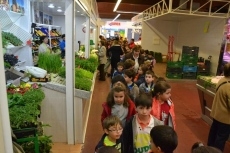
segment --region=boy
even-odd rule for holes
[[[111,146],[115,148],[120,152],[121,152],[121,142],[120,137],[123,131],[122,124],[118,117],[114,116],[110,116],[104,119],[102,124],[105,134],[104,134],[99,142],[96,147],[95,149],[96,153],[98,149],[104,146]]]
[[[98,149],[97,153],[119,153],[119,152],[116,148],[108,146],[104,146],[102,147],[99,149]]]
[[[154,82],[155,76],[153,71],[148,70],[147,72],[146,70],[145,78],[145,82],[140,85],[139,88],[140,93],[148,93],[153,91],[154,86]]]
[[[135,99],[139,94],[139,89],[137,85],[133,82],[135,75],[135,71],[132,69],[128,69],[124,71],[124,77],[130,92],[131,98],[134,102],[135,100]]]
[[[135,62],[131,59],[127,59],[126,61],[125,59],[124,65],[124,69],[134,69]]]
[[[146,94],[142,94],[137,97],[135,102],[137,114],[132,117],[127,123],[124,129],[123,133],[123,137],[122,151],[125,153],[147,153],[150,149],[150,132],[153,127],[157,125],[160,125],[165,124],[161,121],[160,121],[151,115],[150,115],[152,104],[151,96],[149,96]]]
[[[165,125],[160,125],[152,128],[150,133],[151,139],[151,151],[150,149],[149,153],[173,153],[173,152],[176,148],[178,144],[178,137],[174,129],[169,126]]]
[[[117,65],[117,70],[114,71],[112,78],[118,75],[122,75],[123,77],[123,70],[124,66],[123,62],[118,62]]]
[[[153,51],[149,51],[147,56],[147,60],[145,61],[149,61],[151,63],[150,67],[151,71],[153,69],[155,64],[156,64],[156,61],[153,54],[155,53]]]

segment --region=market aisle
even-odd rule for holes
[[[196,81],[178,80],[168,80],[168,81],[172,87],[172,98],[175,105],[176,121],[177,127],[176,125],[176,130],[178,134],[179,138],[179,144],[175,152],[176,153],[189,153],[191,147],[194,142],[200,141],[206,144],[209,130],[209,125],[207,124],[200,118],[201,114],[201,110],[199,102],[198,93],[196,87]],[[107,78],[106,82],[102,82],[96,81],[92,100],[90,113],[89,120],[86,132],[86,136],[85,143],[83,147],[83,153],[93,153],[95,145],[97,144],[103,133],[101,128],[100,117],[101,112],[102,108],[101,104],[106,100],[107,92],[108,94],[110,82],[108,78]],[[159,76],[165,76],[165,68],[166,64],[157,64],[155,68],[155,73]],[[230,153],[230,143],[227,141],[224,153]]]

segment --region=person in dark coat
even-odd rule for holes
[[[111,76],[114,72],[114,69],[118,68],[117,67],[117,63],[120,62],[121,56],[122,54],[123,56],[123,51],[120,45],[119,46],[119,42],[118,40],[114,40],[114,44],[108,51],[111,56]]]

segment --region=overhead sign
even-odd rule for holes
[[[120,26],[122,24],[119,22],[110,22],[109,25],[112,26]]]

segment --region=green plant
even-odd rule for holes
[[[75,60],[75,66],[78,67],[79,67],[94,73],[96,71],[98,64],[96,64],[96,63],[91,61],[87,59],[81,59],[78,57],[76,57]]]
[[[58,75],[62,77],[62,78],[66,78],[66,71],[65,67],[61,67],[59,70]]]
[[[8,46],[9,41],[3,36],[2,37],[2,47],[5,48],[6,48],[7,44]]]
[[[83,90],[90,91],[92,84],[92,80],[86,78],[76,77],[75,78],[75,88]]]
[[[75,71],[75,77],[84,78],[86,78],[92,80],[93,78],[93,73],[89,71],[79,68],[76,68]]]
[[[44,53],[40,53],[38,57],[39,58],[38,61],[38,65],[39,67],[48,71],[48,73],[58,73],[60,68],[62,67],[62,62],[60,56],[55,54]]]
[[[20,46],[24,43],[22,41],[13,34],[8,32],[2,32],[2,36],[6,44],[6,39],[7,41],[8,42],[14,45],[15,46]]]

